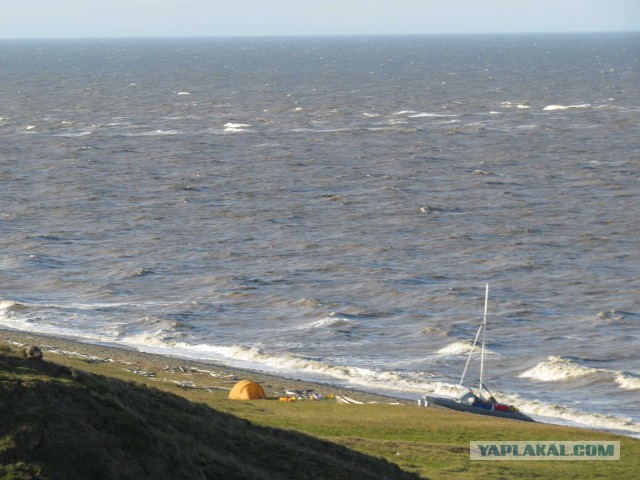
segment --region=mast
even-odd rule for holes
[[[462,375],[460,380],[459,385],[463,385],[465,376],[470,362],[471,356],[472,356],[478,339],[481,331],[483,327],[481,323],[478,329],[471,347]]]
[[[484,318],[479,327],[474,338],[463,372],[460,380],[459,385],[463,385],[467,370],[476,345],[481,332],[483,332],[482,345],[482,356],[481,363],[480,380],[480,384],[482,384],[483,365],[482,366],[484,355],[484,345],[485,339],[484,332],[484,328],[486,325],[487,308],[488,294],[488,289],[489,285],[487,283],[486,288],[485,301]],[[481,386],[478,392],[481,392]]]
[[[482,340],[481,357],[480,370],[479,387],[478,392],[481,392],[483,387],[483,375],[484,365],[485,343],[485,335],[487,318],[488,302],[489,284],[486,284],[485,300],[484,313],[482,327]]]

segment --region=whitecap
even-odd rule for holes
[[[387,122],[385,122],[385,124],[392,125],[400,125],[409,123],[405,120],[401,119],[392,119]]]
[[[138,133],[127,134],[127,136],[133,136],[131,137],[142,136],[158,136],[171,135],[175,135],[179,134],[179,131],[175,130],[156,130],[154,131]]]
[[[572,378],[577,378],[597,373],[598,369],[593,368],[580,365],[572,360],[557,356],[551,356],[546,360],[541,362],[532,368],[519,375],[520,378],[530,378],[541,381],[560,381]]]
[[[507,108],[527,109],[531,108],[530,106],[525,103],[516,103],[508,101],[503,101],[505,102],[501,102],[501,106]]]
[[[455,117],[458,115],[452,114],[448,114],[430,113],[425,112],[421,113],[418,113],[410,115],[409,114],[409,118],[440,118],[451,117]]]
[[[70,138],[75,137],[80,137],[90,135],[94,132],[91,131],[81,131],[77,132],[73,132],[61,134],[57,134],[53,136]]]
[[[587,104],[569,105],[562,105],[556,104],[548,105],[542,109],[546,111],[563,110],[577,108],[587,108],[592,106],[591,104],[585,103]]]
[[[191,93],[190,92],[182,91],[180,92],[175,93],[178,95],[191,95]]]
[[[344,128],[327,128],[323,129],[317,128],[295,128],[290,131],[293,133],[331,133],[348,131],[348,129]]]
[[[331,314],[314,321],[308,323],[299,328],[304,329],[313,329],[350,326],[352,327],[357,326],[361,326],[361,323],[353,319],[338,315]]]
[[[615,381],[620,387],[625,390],[636,390],[640,389],[640,375],[630,373],[622,372],[616,372]]]
[[[224,132],[229,133],[244,132],[246,131],[246,127],[252,126],[248,124],[240,123],[229,122],[224,125]]]
[[[504,101],[499,104],[503,107],[510,108],[512,108],[518,105],[520,105],[520,103],[514,103],[510,101]]]
[[[445,355],[454,355],[467,354],[472,350],[479,353],[481,351],[481,347],[478,343],[474,347],[471,341],[458,341],[444,347],[437,351],[438,354]],[[485,348],[485,354],[489,353],[493,354],[494,352],[489,349]]]
[[[10,300],[0,300],[0,310],[9,310],[11,309],[17,305],[17,302]]]
[[[0,314],[7,313],[12,313],[26,311],[33,307],[33,306],[27,303],[23,303],[16,301],[6,299],[2,299],[0,302]]]
[[[514,395],[500,395],[498,398],[503,402],[516,405],[522,412],[537,417],[543,417],[555,423],[561,423],[588,428],[618,432],[626,434],[636,434],[640,433],[640,423],[636,422],[629,418],[599,413],[594,413],[582,412],[573,408],[563,405],[545,403],[535,400],[528,401],[520,399]]]
[[[439,382],[435,382],[433,389],[431,393],[436,396],[454,397],[458,397],[460,393],[461,393],[467,390],[467,387],[457,384],[452,384]]]
[[[404,110],[397,112],[393,113],[393,115],[403,115],[416,114],[419,112],[412,110]]]

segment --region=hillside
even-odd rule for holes
[[[292,431],[260,426],[232,415],[138,383],[127,382],[82,371],[35,358],[22,358],[20,353],[5,347],[0,356],[0,477],[16,479],[183,479],[294,479],[313,478],[406,479],[419,478],[382,459],[363,454],[342,446]]]

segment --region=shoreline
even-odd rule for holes
[[[182,373],[185,378],[184,382],[178,384],[184,388],[213,388],[230,390],[235,382],[245,379],[251,380],[262,385],[268,397],[287,395],[285,391],[314,391],[326,397],[332,395],[361,403],[387,403],[413,405],[413,401],[387,395],[368,392],[358,389],[287,377],[261,371],[223,365],[217,363],[173,357],[154,353],[148,353],[124,346],[110,346],[87,343],[73,339],[23,331],[0,328],[0,338],[15,346],[35,345],[41,349],[44,360],[51,360],[52,355],[79,359],[91,363],[107,362],[121,365],[123,369],[148,377],[156,377],[163,372]],[[209,386],[213,377],[223,383],[213,387]],[[202,385],[198,385],[194,380],[199,380]]]

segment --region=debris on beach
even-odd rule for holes
[[[338,403],[349,404],[363,404],[366,402],[359,401],[346,396],[336,396],[336,399]]]
[[[193,389],[198,388],[196,384],[194,382],[186,381],[180,381],[182,382],[176,382],[177,386],[184,389]]]
[[[41,348],[45,349],[50,352],[56,354],[71,357],[77,358],[88,363],[112,363],[115,361],[113,359],[105,357],[100,357],[96,356],[73,351],[69,351],[57,349],[53,347],[42,346]]]
[[[312,389],[302,390],[292,390],[286,389],[283,393],[279,398],[279,401],[285,402],[289,402],[303,400],[317,400],[334,399],[334,394],[323,395],[319,393]]]
[[[185,375],[199,374],[203,374],[218,378],[224,378],[232,380],[239,380],[236,376],[232,374],[226,374],[222,372],[202,369],[196,368],[195,367],[178,365],[179,366],[167,366],[161,369],[163,372],[174,373],[181,373]]]
[[[108,362],[112,363],[114,359],[100,357],[93,355],[84,354],[79,352],[62,350],[56,347],[44,344],[37,346],[16,341],[6,340],[8,343],[17,347],[25,348],[25,355],[30,356],[34,356],[27,354],[27,349],[33,352],[35,348],[41,352],[39,358],[42,358],[43,350],[54,354],[77,358],[88,363],[97,363]]]

